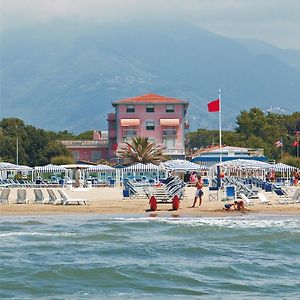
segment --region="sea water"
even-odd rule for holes
[[[1,284],[1,299],[123,299],[191,299],[195,298],[210,299],[275,299],[299,299],[300,291],[300,218],[296,216],[281,216],[257,215],[214,217],[197,217],[183,218],[142,216],[55,215],[51,216],[1,217],[1,254],[0,258]]]

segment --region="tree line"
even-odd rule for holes
[[[222,144],[224,145],[249,148],[263,148],[266,156],[271,160],[281,161],[293,165],[300,167],[300,161],[297,157],[296,134],[297,130],[300,134],[300,111],[289,115],[284,115],[272,113],[265,114],[260,108],[252,108],[248,111],[243,111],[237,116],[236,121],[237,126],[234,131],[222,131]],[[199,129],[196,131],[188,133],[187,138],[187,147],[191,149],[196,148],[204,148],[213,145],[219,145],[219,130],[213,130]]]
[[[295,145],[296,137],[295,133],[300,131],[300,111],[289,115],[283,115],[272,113],[265,113],[258,108],[252,108],[248,111],[243,111],[237,116],[236,121],[237,127],[232,131],[222,131],[222,144],[231,146],[251,148],[263,148],[266,156],[271,160],[281,161],[288,164],[300,167],[300,160],[297,156],[297,148]],[[19,163],[30,166],[43,165],[50,163],[59,164],[73,163],[73,158],[71,152],[59,141],[64,140],[91,140],[93,131],[86,131],[77,135],[66,130],[57,132],[49,131],[25,124],[21,119],[15,118],[5,118],[0,121],[0,160],[8,162],[16,163],[17,142],[18,140],[18,149]],[[219,132],[216,130],[198,129],[199,130],[187,133],[186,147],[189,149],[199,148],[204,148],[214,145],[219,145]],[[276,147],[278,140],[282,146]]]
[[[50,163],[57,164],[65,164],[74,162],[71,152],[59,141],[62,140],[75,140],[86,139],[84,140],[92,139],[92,131],[87,131],[77,135],[71,133],[66,130],[57,132],[49,131],[25,124],[21,119],[15,118],[5,118],[0,121],[0,160],[7,162],[16,163],[17,157],[17,151],[18,153],[18,163],[21,165],[35,166],[40,165],[45,165]],[[18,146],[18,152],[17,149],[17,144]]]

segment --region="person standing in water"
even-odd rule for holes
[[[198,196],[199,198],[199,206],[201,206],[202,202],[203,191],[202,190],[204,183],[200,175],[198,175],[197,178],[196,185],[195,183],[196,189],[194,202],[192,206],[193,207],[195,207],[197,200]]]

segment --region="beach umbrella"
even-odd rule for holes
[[[116,169],[110,166],[102,164],[97,164],[99,165],[90,166],[87,168],[85,170],[86,173],[98,173],[98,179],[100,179],[100,173],[104,175],[105,176],[105,180],[107,179],[108,175],[112,176],[114,172],[117,175]],[[118,179],[117,177],[116,179]]]
[[[19,166],[11,163],[4,162],[0,162],[0,170],[18,170],[19,168]]]
[[[240,177],[252,175],[254,173],[261,173],[262,178],[264,178],[267,171],[272,169],[273,165],[270,164],[265,162],[255,160],[239,159],[235,159],[237,160],[232,160],[216,164],[210,167],[211,174],[212,174],[216,172],[217,166],[221,166],[226,175],[232,175],[232,173]]]
[[[59,165],[47,164],[49,165],[42,166],[38,166],[34,167],[33,172],[33,173],[37,174],[44,173],[65,173],[66,177],[67,176],[68,170],[65,168]],[[33,174],[32,175],[33,177]]]
[[[185,160],[181,160],[177,159],[179,160],[171,160],[161,163],[161,164],[166,170],[173,171],[179,171],[183,172],[192,171],[197,171],[208,170],[208,167],[206,166],[201,165]]]
[[[159,166],[151,163],[145,164],[141,163],[137,163],[132,165],[131,165],[124,168],[123,167],[123,171],[130,171],[135,172],[142,171],[144,172],[155,171],[159,169]]]
[[[42,166],[38,166],[34,167],[34,171],[38,172],[39,173],[62,173],[67,171],[67,169],[63,167],[58,165],[48,164],[49,165]]]
[[[288,165],[283,163],[278,163],[274,165],[273,168],[274,171],[277,172],[281,173],[281,176],[284,177],[285,173],[288,180],[289,179],[291,178],[292,171],[293,172],[298,169],[297,168],[293,166]]]
[[[111,171],[115,171],[115,168],[112,167],[107,165],[99,164],[100,165],[92,166],[89,167],[85,170],[88,172],[96,172]]]
[[[289,171],[291,172],[296,170],[297,168],[293,166],[288,165],[283,163],[278,163],[273,165],[273,170],[277,172],[285,172]]]
[[[219,166],[229,169],[242,170],[246,170],[265,169],[272,169],[273,166],[270,164],[265,162],[254,160],[240,159],[236,159],[238,160],[233,160],[215,164],[211,168],[215,169],[218,165]]]
[[[135,177],[136,173],[137,172],[141,172],[145,173],[146,172],[151,173],[155,173],[155,177],[156,177],[158,181],[159,175],[159,170],[161,169],[160,166],[156,165],[152,163],[142,164],[144,163],[137,163],[123,168],[122,171],[122,179],[123,177],[124,172],[131,173],[133,173],[133,177]]]

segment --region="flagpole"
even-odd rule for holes
[[[299,158],[299,131],[296,131],[296,138],[297,146],[296,144],[297,148],[296,153],[296,157]]]
[[[222,163],[222,148],[221,150],[222,146],[222,135],[221,118],[221,102],[222,104],[221,99],[221,89],[219,89],[219,140],[220,156],[220,163]]]

